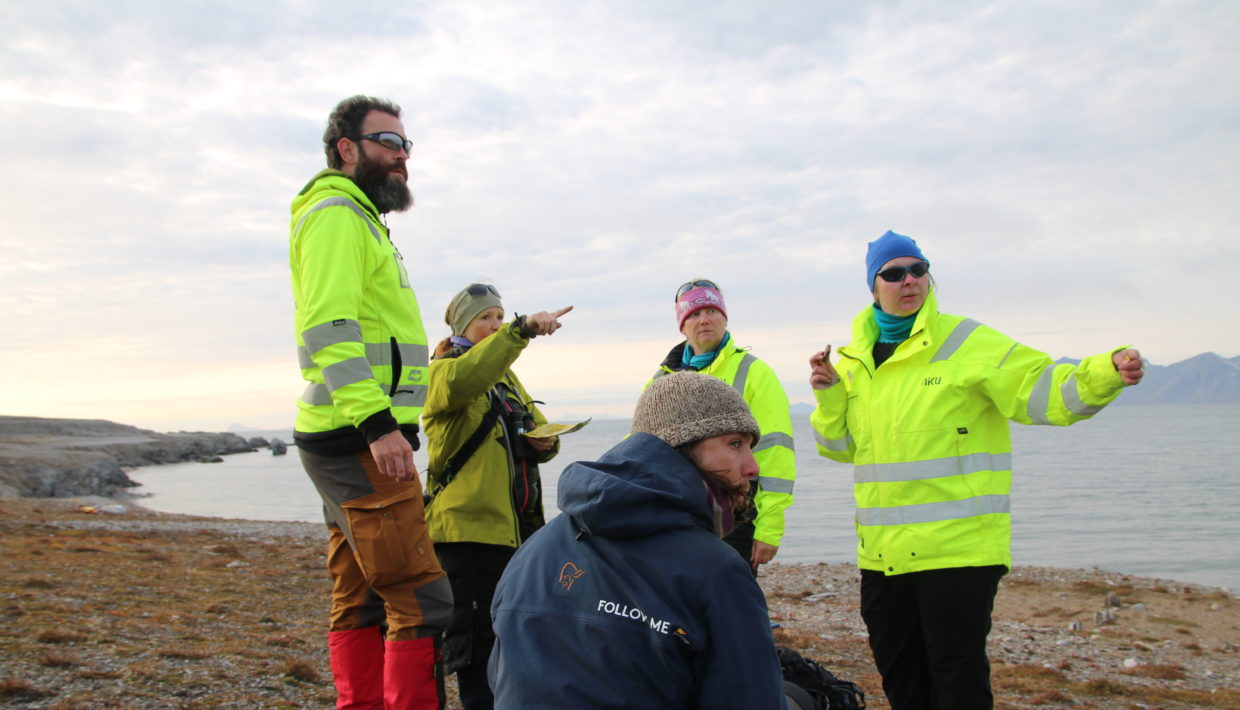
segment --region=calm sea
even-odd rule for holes
[[[1013,551],[1015,564],[1100,569],[1240,589],[1240,405],[1152,405],[1111,407],[1090,420],[1068,428],[1014,426]],[[133,492],[148,495],[142,504],[160,511],[245,519],[322,521],[321,505],[293,450],[277,458],[266,451],[228,456],[219,464],[180,464],[139,468],[130,475],[144,485]],[[842,562],[854,560],[853,507],[850,466],[818,458],[806,414],[794,418],[798,464],[795,504],[788,510],[788,530],[777,560],[784,562]],[[628,420],[595,420],[583,429],[564,438],[560,457],[543,467],[548,515],[555,515],[555,484],[561,469],[573,460],[592,460],[627,434]],[[289,432],[262,432],[264,436],[291,439]],[[425,466],[425,455],[418,452],[419,471]]]

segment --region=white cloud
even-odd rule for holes
[[[0,348],[0,386],[28,393],[8,405],[51,416],[103,416],[110,402],[142,402],[142,425],[168,428],[247,420],[248,411],[288,412],[296,393],[286,255],[287,203],[322,163],[319,135],[331,104],[352,92],[389,96],[401,103],[415,148],[409,171],[419,206],[389,220],[415,279],[431,339],[442,337],[441,312],[451,294],[473,279],[495,280],[515,312],[576,304],[563,332],[530,352],[516,368],[552,412],[622,412],[676,337],[670,302],[673,288],[691,275],[715,277],[726,288],[736,336],[777,368],[794,400],[803,400],[803,360],[825,342],[844,343],[852,316],[867,300],[861,284],[864,243],[890,228],[917,237],[933,260],[945,310],[967,313],[1055,355],[1082,355],[1131,340],[1163,364],[1207,350],[1240,353],[1240,336],[1216,328],[1224,306],[1209,296],[1209,266],[1235,262],[1240,103],[1226,72],[1237,63],[1240,10],[1221,2],[854,4],[637,2],[544,2],[522,4],[430,2],[375,8],[343,22],[339,6],[323,3],[48,3],[0,8],[7,38],[0,48],[0,115],[12,138],[0,148],[5,161],[0,304],[16,324]],[[85,389],[63,372],[81,373],[86,360],[93,380]],[[294,383],[273,386],[279,361]]]

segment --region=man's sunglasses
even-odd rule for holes
[[[386,131],[361,135],[353,140],[360,140],[364,139],[374,141],[387,148],[396,151],[403,150],[407,155],[411,154],[412,142],[397,133]]]
[[[472,297],[479,297],[485,295],[488,291],[497,298],[502,298],[498,292],[492,285],[486,284],[475,283],[466,288],[467,293]]]
[[[717,291],[722,291],[715,283],[709,280],[695,280],[687,282],[679,287],[676,293],[676,300],[678,300],[689,291],[699,287],[711,288]]]
[[[914,278],[920,278],[928,273],[930,266],[928,262],[920,261],[907,266],[898,266],[890,267],[881,271],[877,272],[877,276],[886,282],[895,283],[903,281],[906,277],[906,275],[911,273]]]

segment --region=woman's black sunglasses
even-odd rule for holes
[[[920,278],[928,273],[930,266],[928,262],[921,261],[905,266],[897,266],[888,268],[878,272],[877,276],[886,282],[895,283],[903,281],[907,274],[911,273],[914,278]]]
[[[686,293],[695,288],[701,287],[710,288],[719,291],[721,290],[715,283],[709,280],[702,279],[687,282],[679,287],[676,293],[676,300],[678,300]]]

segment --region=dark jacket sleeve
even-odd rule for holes
[[[738,556],[735,564],[721,565],[720,573],[706,584],[709,643],[699,658],[700,684],[698,695],[700,707],[715,709],[757,710],[764,709],[778,710],[787,708],[782,682],[782,676],[772,637],[767,606],[760,588],[742,560]]]

